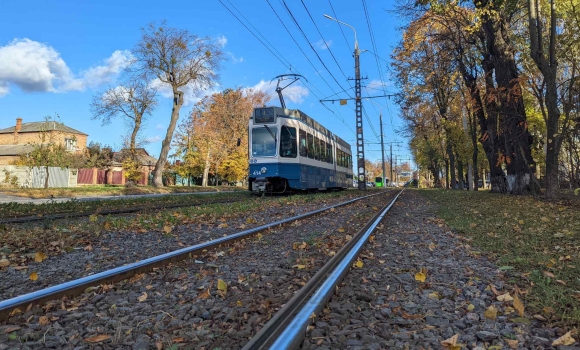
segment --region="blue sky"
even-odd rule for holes
[[[173,5],[160,1],[91,1],[47,0],[38,1],[0,0],[0,128],[13,126],[18,116],[26,122],[43,120],[44,116],[58,114],[65,124],[89,134],[89,140],[120,147],[126,128],[120,119],[106,126],[91,118],[89,107],[92,97],[113,86],[132,49],[141,36],[140,28],[152,21],[166,20],[169,26],[186,29],[199,36],[209,36],[220,42],[227,57],[220,72],[220,89],[239,86],[256,87],[274,94],[275,82],[270,84],[271,79],[280,74],[299,73],[307,77],[308,83],[296,84],[285,91],[287,108],[299,108],[354,146],[354,101],[349,101],[347,106],[329,103],[324,107],[318,100],[339,93],[331,98],[354,96],[354,82],[346,79],[354,77],[354,61],[352,54],[354,36],[351,28],[343,27],[344,37],[337,23],[322,17],[325,13],[351,25],[356,29],[360,49],[375,52],[380,59],[368,52],[361,53],[361,75],[369,78],[363,81],[363,96],[396,92],[387,67],[390,54],[400,37],[398,18],[392,12],[394,1],[365,0],[376,44],[376,53],[371,41],[362,1],[336,0],[303,0],[338,64],[334,60],[301,2],[297,0],[284,0],[315,50],[311,48],[286,10],[281,0],[269,1],[299,45],[297,46],[265,0],[221,1],[253,30],[246,20],[280,53],[284,65],[263,45],[217,0],[180,2]],[[404,159],[411,157],[405,139],[394,132],[402,127],[396,104],[387,98],[376,98],[373,102],[363,101],[369,117],[363,119],[367,159],[380,159],[379,130],[379,109],[383,113],[385,141],[404,141],[402,145],[393,147],[393,153]],[[145,148],[156,157],[169,122],[171,103],[169,98],[161,96],[159,105],[144,127],[143,134],[150,142]],[[181,111],[181,118],[187,115],[196,101],[191,95]],[[314,52],[318,54],[330,72],[325,69]],[[381,65],[384,81],[380,76],[377,64]],[[277,98],[271,101],[278,104]]]

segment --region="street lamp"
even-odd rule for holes
[[[324,14],[325,18],[335,21],[340,24],[347,26],[353,30],[355,37],[355,46],[354,50],[355,66],[355,99],[356,103],[355,107],[356,123],[357,161],[358,184],[358,188],[362,190],[366,189],[365,161],[364,150],[364,143],[362,119],[362,105],[361,94],[360,71],[359,58],[360,52],[358,48],[358,43],[356,35],[356,30],[350,25],[336,19],[328,15]]]

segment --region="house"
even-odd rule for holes
[[[139,163],[142,176],[141,180],[137,182],[142,185],[147,185],[148,181],[149,175],[154,168],[157,162],[157,159],[149,155],[147,151],[143,148],[136,148],[135,153],[138,164]],[[122,171],[122,165],[125,160],[130,158],[131,154],[130,149],[123,149],[118,152],[114,152],[113,155],[112,169],[114,174],[115,171]],[[109,183],[115,183],[115,179],[111,179],[113,181]],[[122,184],[125,184],[124,178]]]
[[[22,118],[16,118],[16,125],[4,129],[0,129],[0,165],[5,165],[17,159],[22,155],[28,153],[32,148],[31,144],[43,142],[47,143],[52,142],[63,145],[71,152],[83,152],[85,149],[88,135],[75,129],[69,127],[60,122],[52,121],[22,123]]]

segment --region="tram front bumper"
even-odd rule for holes
[[[269,183],[266,177],[257,177],[252,183],[252,191],[257,192],[265,192],[266,190],[267,185],[269,185]]]

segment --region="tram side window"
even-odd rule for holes
[[[296,128],[284,126],[282,125],[280,139],[281,137],[280,150],[280,156],[283,157],[294,158],[297,156],[296,135]]]
[[[330,143],[326,143],[326,147],[327,161],[329,164],[333,164],[332,150],[331,145]]]
[[[313,159],[314,157],[314,144],[313,135],[309,133],[307,135],[307,157]]]
[[[342,159],[342,151],[337,149],[337,165],[339,166],[343,166]]]
[[[321,151],[320,146],[320,140],[316,137],[314,138],[315,150],[315,160],[320,160]]]
[[[299,135],[300,141],[299,139],[300,145],[300,156],[305,157],[307,156],[307,151],[306,132],[303,130],[299,130]]]

